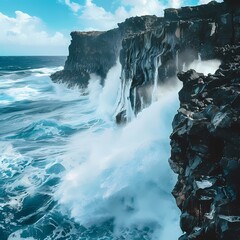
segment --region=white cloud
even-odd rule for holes
[[[108,11],[102,7],[97,5],[91,0],[86,0],[84,5],[78,5],[78,9],[71,9],[74,13],[78,12],[79,19],[81,20],[81,25],[84,26],[82,30],[107,30],[112,28],[117,27],[117,23],[119,23],[123,21],[127,18],[135,16],[149,15],[153,15],[162,16],[163,14],[163,10],[168,7],[179,8],[183,4],[183,0],[170,0],[167,4],[163,4],[163,1],[157,0],[117,0],[119,7],[113,12]],[[65,0],[65,4],[69,6],[69,4],[74,4],[69,0]]]
[[[69,43],[68,38],[67,40],[61,32],[57,32],[50,34],[44,29],[44,25],[40,18],[34,17],[20,11],[15,11],[16,17],[10,17],[0,12],[0,40],[1,48],[7,52],[7,50],[14,53],[19,54],[31,54],[51,55],[55,54],[58,55],[67,53],[66,49]]]
[[[213,0],[199,0],[198,4],[200,5],[201,4],[206,4],[212,1]],[[223,0],[214,0],[217,2],[223,2]]]
[[[94,3],[94,0],[85,0],[85,5],[80,5],[76,3],[69,0],[64,0],[66,5],[76,4],[77,8],[71,8],[74,13],[79,17],[80,21],[80,30],[106,30],[111,29],[117,27],[117,23],[123,22],[127,18],[135,16],[149,15],[153,15],[162,16],[164,9],[169,7],[174,8],[179,8],[185,4],[190,3],[190,0],[171,0],[167,1],[161,0],[115,0],[115,4],[118,4],[119,6],[114,12],[108,11],[102,7]],[[199,0],[199,4],[206,4],[212,0]],[[222,2],[222,0],[217,0],[218,2]],[[58,1],[64,1],[60,0]]]
[[[102,7],[98,6],[91,0],[86,0],[85,5],[81,9],[79,16],[81,23],[84,27],[84,30],[105,30],[117,27],[117,23],[119,23],[123,21],[127,18],[134,16],[149,15],[156,15],[160,16],[163,15],[163,11],[164,7],[158,0],[121,0],[120,6],[113,12],[107,11]]]
[[[129,6],[130,8],[131,9],[127,12],[130,16],[134,16],[139,15],[137,16],[144,15],[162,15],[163,13],[164,6],[157,0],[123,0],[121,1],[124,7]]]
[[[117,27],[117,23],[122,21],[123,20],[127,17],[127,13],[124,8],[120,8],[114,13],[109,12],[104,9],[105,8],[99,7],[90,0],[87,0],[85,5],[83,8],[79,17],[83,26],[84,26],[85,30],[105,30],[110,29],[114,27]]]
[[[169,3],[169,7],[174,8],[180,8],[183,4],[183,0],[170,0]]]
[[[70,7],[71,10],[75,13],[76,13],[81,9],[81,5],[75,2],[71,2],[70,0],[65,0],[65,4]]]

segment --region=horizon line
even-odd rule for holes
[[[66,57],[69,55],[0,55],[0,57]]]

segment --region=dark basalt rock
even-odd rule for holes
[[[96,31],[90,32],[72,32],[71,35],[72,39],[71,44],[69,47],[69,55],[65,64],[63,71],[59,71],[50,76],[54,82],[63,82],[70,86],[78,85],[82,87],[86,87],[90,78],[90,74],[94,73],[101,77],[102,81],[106,76],[106,75],[109,70],[116,62],[118,56],[121,43],[121,35],[118,29],[114,29],[106,32],[100,32]]]
[[[79,32],[75,31],[71,33],[72,40],[69,49],[69,54],[63,70],[52,74],[51,77],[54,82],[63,82],[71,87],[77,85],[81,87],[86,87],[90,78],[90,74],[95,74],[101,77],[102,81],[103,82],[110,68],[114,66],[118,58],[122,43],[122,40],[132,35],[152,29],[158,28],[162,19],[155,16],[144,16],[140,17],[128,18],[125,22],[119,24],[119,28],[107,31],[103,31]]]
[[[145,15],[147,16],[140,16],[132,17],[128,19],[125,20],[125,22],[117,24],[122,35],[125,38],[129,37],[137,33],[153,30],[160,27],[162,22],[163,22],[163,18],[149,15]]]
[[[203,60],[213,59],[218,57],[221,59],[219,51],[215,51],[216,48],[221,48],[227,44],[236,43],[240,41],[240,12],[238,8],[233,9],[224,3],[211,2],[210,4],[194,7],[187,7],[179,9],[169,9],[165,10],[165,16],[158,21],[155,20],[151,27],[143,31],[131,35],[123,39],[120,55],[120,60],[122,67],[122,86],[130,85],[129,96],[131,106],[135,114],[152,102],[152,95],[149,94],[149,87],[153,86],[155,81],[160,85],[170,81],[178,72],[183,70],[183,65],[188,66],[193,60],[197,59],[200,53]],[[126,120],[128,115],[124,115],[127,109],[126,103],[127,99],[121,98],[118,115],[121,114],[125,116],[117,117]],[[222,66],[222,70],[218,74],[226,74],[230,66]],[[203,85],[199,87],[198,92],[204,92]],[[202,103],[198,101],[194,104],[201,107]],[[155,28],[155,23],[159,24]],[[203,80],[199,79],[197,81],[201,82]],[[123,92],[122,95],[127,96]],[[210,99],[205,100],[210,102]]]
[[[183,82],[183,89],[179,92],[180,102],[180,108],[173,122],[173,132],[171,136],[171,157],[169,161],[172,168],[178,175],[178,181],[173,191],[174,196],[178,205],[182,212],[181,219],[181,229],[187,233],[179,239],[202,239],[206,240],[219,239],[240,239],[240,186],[239,188],[240,177],[240,76],[239,72],[240,68],[238,60],[240,56],[239,49],[240,45],[228,45],[221,48],[217,48],[216,52],[223,62],[219,69],[215,75],[204,76],[199,74],[192,70],[178,74],[179,79]]]
[[[213,19],[219,17],[219,16],[228,12],[227,6],[225,5],[218,4],[217,2],[213,1],[206,5],[202,5],[195,7],[183,7],[180,9],[166,9],[165,12],[165,16],[166,20],[170,21],[179,20],[200,19]]]
[[[240,2],[235,0],[224,0],[225,3],[227,3],[227,5],[231,7],[235,7],[240,6]]]

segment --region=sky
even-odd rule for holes
[[[117,27],[117,23],[124,21],[127,17],[146,15],[152,15],[163,16],[163,9],[171,7],[176,8],[183,6],[191,6],[208,3],[211,0],[120,0],[0,0],[0,55],[8,56],[23,55],[68,55],[68,48],[71,39],[69,35],[71,31],[106,30]],[[217,0],[219,3],[223,0]]]

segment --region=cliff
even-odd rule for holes
[[[133,115],[138,113],[142,109],[150,104],[156,97],[156,86],[167,81],[171,81],[171,78],[175,76],[177,72],[182,70],[184,66],[188,66],[200,54],[203,59],[211,59],[215,57],[214,47],[221,47],[227,44],[233,44],[238,42],[240,37],[240,28],[239,24],[240,12],[239,7],[232,7],[226,3],[218,3],[213,1],[207,5],[192,7],[184,7],[180,9],[166,9],[163,18],[154,16],[147,16],[131,18],[120,24],[118,28],[104,32],[71,32],[72,40],[69,49],[69,55],[65,64],[63,71],[57,72],[51,76],[52,80],[56,82],[64,82],[71,86],[78,85],[85,88],[90,78],[90,74],[94,73],[100,76],[103,84],[107,73],[111,67],[115,64],[119,55],[122,68],[121,80],[122,84],[118,107],[116,111],[116,118],[118,122],[129,121]],[[149,88],[153,88],[153,93],[149,95]]]
[[[141,17],[137,17],[128,19],[123,23],[120,23],[118,28],[107,31],[101,31],[79,32],[75,31],[71,33],[72,40],[69,49],[69,55],[65,63],[64,69],[51,75],[52,80],[55,82],[64,82],[70,87],[77,85],[81,87],[86,87],[91,74],[95,74],[99,76],[103,82],[109,69],[115,65],[121,48],[122,40],[128,36],[130,36],[138,32],[145,31],[154,27],[157,26],[158,20],[157,16],[145,16]]]
[[[179,79],[183,82],[183,87],[179,93],[180,105],[178,112],[173,121],[173,132],[171,136],[171,144],[172,150],[169,162],[172,168],[178,175],[178,181],[173,192],[175,198],[178,206],[182,212],[180,225],[182,229],[186,233],[181,239],[202,239],[206,240],[223,239],[240,239],[240,189],[239,185],[240,179],[240,89],[240,45],[229,45],[225,47],[215,49],[218,56],[222,61],[222,64],[214,75],[205,76],[192,70],[178,74]]]
[[[56,82],[63,82],[70,86],[78,85],[84,88],[88,83],[89,78],[90,80],[90,74],[94,73],[98,75],[103,79],[105,78],[108,71],[114,65],[119,54],[121,39],[120,33],[118,29],[114,29],[109,31],[103,32],[98,31],[86,32],[72,32],[71,35],[72,39],[71,43],[69,47],[69,55],[65,63],[64,69],[63,71],[59,71],[51,75],[52,80]]]
[[[230,8],[228,4],[212,2],[208,4],[196,7],[186,7],[179,9],[169,9],[165,10],[164,18],[159,21],[159,25],[154,29],[138,33],[130,37],[123,39],[122,48],[120,55],[120,61],[122,65],[122,73],[121,77],[123,84],[121,85],[129,86],[129,95],[121,93],[122,99],[120,98],[117,118],[121,121],[127,121],[131,116],[128,105],[131,104],[131,108],[135,114],[152,102],[155,97],[155,93],[149,94],[149,87],[157,88],[156,86],[172,79],[178,71],[182,70],[184,66],[188,66],[200,54],[203,60],[216,58],[214,47],[221,47],[227,44],[236,43],[240,40],[240,30],[239,21],[240,13],[239,8]]]
[[[53,81],[67,82],[70,86],[77,84],[81,86],[86,86],[92,73],[99,75],[103,81],[109,69],[115,64],[118,57],[122,66],[120,91],[116,113],[116,121],[120,123],[128,121],[141,110],[157,99],[157,87],[176,80],[176,74],[183,83],[183,88],[179,93],[180,107],[173,121],[173,132],[171,136],[171,157],[169,162],[174,172],[178,174],[178,181],[173,191],[178,206],[182,212],[180,225],[185,234],[179,239],[202,239],[206,240],[223,239],[240,239],[240,194],[239,183],[240,169],[239,165],[240,157],[240,120],[239,116],[240,108],[240,70],[239,66],[240,58],[240,10],[239,3],[229,0],[222,3],[210,2],[209,4],[195,7],[186,7],[179,9],[166,9],[163,18],[152,16],[137,17],[128,19],[116,29],[105,32],[73,32],[71,44],[69,48],[69,56],[63,70],[52,75]],[[213,75],[205,76],[192,70],[182,72],[200,55],[203,60],[220,59],[222,63],[218,71]]]

